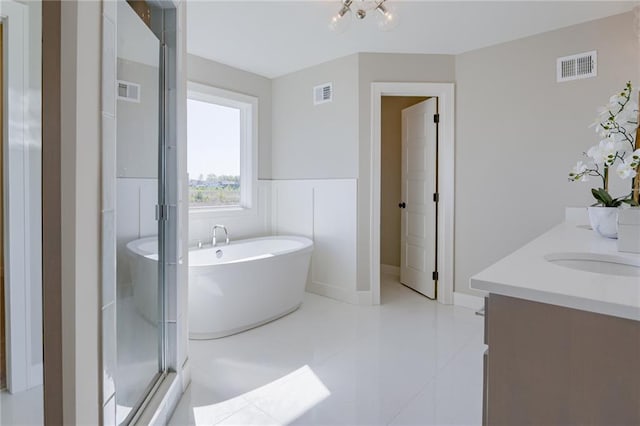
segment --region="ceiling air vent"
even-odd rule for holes
[[[326,83],[321,85],[314,87],[313,92],[314,101],[314,105],[317,105],[329,102],[332,102],[333,96],[333,92],[332,83]]]
[[[564,57],[562,57],[557,59],[557,82],[562,82],[593,77],[597,75],[597,51],[592,51]]]
[[[117,80],[117,99],[120,100],[139,103],[140,101],[140,85],[135,83],[125,81]]]

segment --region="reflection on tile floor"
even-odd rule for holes
[[[482,377],[482,355],[486,347],[482,344],[483,320],[468,309],[437,304],[399,284],[393,277],[383,276],[382,305],[371,307],[354,306],[312,294],[306,294],[302,308],[286,317],[248,332],[213,341],[189,341],[192,382],[173,415],[170,425],[286,425],[481,425]]]

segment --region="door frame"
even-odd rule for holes
[[[437,301],[443,304],[453,304],[454,278],[454,230],[455,174],[455,83],[387,82],[373,82],[371,86],[371,127],[370,190],[370,284],[373,305],[380,304],[380,229],[381,187],[381,127],[382,117],[381,108],[383,96],[425,96],[438,98],[438,112],[440,116],[438,145],[438,174],[437,178],[439,195],[439,201],[437,207],[438,226],[437,233],[438,238],[437,257],[438,282]]]
[[[14,1],[5,1],[0,9],[0,19],[7,19],[22,25],[3,24],[4,56],[8,59],[5,63],[4,85],[5,93],[4,106],[3,171],[3,206],[5,286],[6,374],[8,391],[12,393],[20,392],[42,384],[43,362],[34,363],[32,359],[33,341],[32,326],[39,327],[40,322],[34,325],[33,313],[43,308],[41,304],[35,306],[33,302],[34,290],[42,288],[40,269],[33,270],[34,265],[40,265],[40,250],[32,244],[33,234],[38,235],[32,228],[34,215],[41,216],[29,198],[29,186],[41,178],[37,172],[35,177],[30,163],[33,149],[41,149],[40,140],[26,127],[30,117],[30,104],[38,94],[30,94],[28,81],[29,59],[24,47],[29,45],[30,36],[27,5]]]

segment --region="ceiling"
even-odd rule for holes
[[[639,2],[609,1],[465,1],[410,1],[388,0],[388,4],[395,4],[400,20],[398,27],[390,32],[379,32],[374,18],[351,22],[350,29],[339,35],[328,30],[328,21],[340,7],[340,0],[308,1],[236,1],[188,1],[187,6],[187,46],[190,53],[271,78],[357,52],[372,52],[456,54],[631,10]]]

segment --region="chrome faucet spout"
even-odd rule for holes
[[[230,242],[229,235],[227,228],[223,225],[215,225],[212,230],[212,245],[214,248],[217,244],[217,242],[216,233],[217,229],[221,229],[224,231],[225,239],[225,243],[227,246]]]

